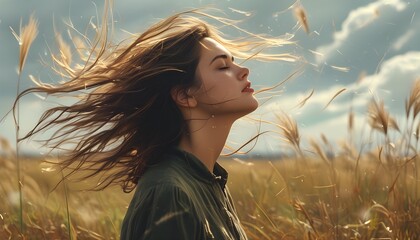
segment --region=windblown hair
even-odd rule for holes
[[[66,106],[60,106],[49,109],[43,114],[38,123],[22,140],[49,129],[55,130],[53,136],[44,142],[53,149],[65,149],[65,155],[60,157],[60,165],[71,170],[69,175],[82,170],[88,170],[87,178],[102,173],[107,173],[99,182],[96,189],[102,189],[113,183],[119,183],[126,192],[132,191],[147,167],[157,161],[167,148],[177,145],[186,128],[186,121],[171,96],[171,88],[185,89],[201,84],[194,78],[200,52],[200,41],[206,37],[211,37],[225,46],[239,59],[248,59],[252,57],[267,60],[294,60],[292,56],[285,54],[262,54],[263,49],[272,46],[279,46],[288,42],[282,38],[269,38],[253,34],[240,30],[248,36],[234,41],[225,39],[216,27],[200,19],[208,18],[224,26],[229,25],[237,29],[234,21],[213,16],[203,12],[195,10],[176,14],[151,26],[148,30],[136,37],[131,43],[114,45],[107,41],[107,30],[101,29],[84,59],[84,64],[73,67],[68,61],[69,57],[52,57],[61,70],[55,70],[66,80],[61,83],[54,85],[37,82],[38,86],[28,89],[20,94],[17,100],[29,93],[42,93],[55,96],[73,96],[79,99],[76,103]],[[106,17],[102,28],[107,28]]]

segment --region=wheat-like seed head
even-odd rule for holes
[[[281,114],[283,115],[276,114],[277,119],[280,123],[276,125],[281,129],[282,133],[283,137],[284,136],[286,141],[287,141],[291,144],[298,149],[300,148],[300,137],[296,121],[294,120],[286,114]]]
[[[72,61],[72,54],[70,46],[64,41],[61,35],[57,33],[56,35],[56,39],[59,49],[61,60],[62,63],[68,67],[69,67]]]
[[[354,113],[352,109],[351,109],[348,116],[348,130],[351,131],[353,130],[354,124]]]
[[[388,131],[388,115],[386,111],[384,109],[384,105],[382,101],[379,105],[374,101],[373,101],[369,104],[368,109],[369,125],[374,129],[381,131],[386,135]]]
[[[420,111],[420,78],[418,78],[415,82],[409,97],[406,101],[406,105],[405,108],[406,112],[406,116],[408,119],[411,110],[412,108],[413,114],[413,119],[417,116]]]
[[[310,139],[310,144],[314,150],[321,159],[324,160],[325,164],[326,162],[328,166],[329,164],[329,162],[327,156],[325,152],[320,146],[317,142],[312,139]]]
[[[309,33],[309,25],[308,23],[305,9],[300,5],[298,5],[294,7],[294,14],[296,18],[299,22],[302,27],[303,27],[305,32],[308,33]]]
[[[369,123],[372,128],[381,131],[387,136],[389,128],[392,128],[398,131],[399,131],[399,128],[396,122],[389,114],[385,109],[383,100],[379,104],[375,101],[373,101],[369,104],[368,109]]]
[[[19,59],[19,66],[18,71],[19,75],[21,73],[25,63],[27,55],[29,51],[30,47],[35,39],[38,33],[38,21],[33,17],[35,16],[31,15],[28,23],[25,27],[20,26],[20,31],[19,36],[11,27],[12,33],[16,39],[19,43],[20,48]]]
[[[326,136],[324,135],[326,134],[321,133],[321,139],[325,145],[330,145],[330,144]]]

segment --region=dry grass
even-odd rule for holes
[[[355,179],[356,162],[347,155],[339,156],[332,160],[335,164],[313,159],[297,169],[295,163],[298,159],[288,159],[281,161],[253,161],[253,165],[224,159],[222,163],[230,173],[229,187],[234,197],[239,214],[250,239],[369,239],[373,238],[406,239],[418,239],[420,231],[419,217],[420,215],[420,203],[414,193],[419,191],[412,173],[403,174],[397,169],[391,171],[377,162],[373,155],[368,154],[360,160],[359,173]],[[18,208],[14,183],[14,165],[9,158],[3,157],[0,161],[0,195],[1,217],[0,239],[69,239],[68,223],[65,203],[66,199],[63,184],[52,191],[60,177],[57,173],[47,171],[49,166],[43,164],[37,159],[22,159],[24,206],[24,232],[19,231],[16,212]],[[131,195],[122,193],[118,188],[112,188],[99,192],[86,192],[77,190],[89,183],[68,184],[69,191],[67,195],[71,222],[73,239],[118,239],[120,225]]]
[[[398,173],[379,166],[367,156],[361,160],[358,177],[353,173],[357,163],[342,156],[333,160],[337,161],[333,168],[322,161],[312,161],[296,170],[293,160],[276,161],[271,164],[267,162],[255,162],[253,167],[229,165],[231,176],[231,190],[236,200],[236,204],[242,220],[251,239],[370,239],[374,238],[395,239],[418,239],[420,231],[419,217],[420,211],[420,203],[414,193],[418,188],[411,173],[404,178]]]
[[[322,136],[321,142],[311,141],[311,149],[301,150],[299,133],[296,123],[291,118],[284,116],[278,119],[279,132],[296,151],[294,156],[282,160],[274,159],[247,161],[220,160],[230,173],[229,186],[235,201],[240,218],[250,239],[420,239],[420,200],[418,195],[420,191],[418,172],[418,135],[411,135],[418,129],[419,121],[417,111],[420,100],[419,88],[415,87],[406,105],[407,124],[403,128],[398,126],[382,103],[372,102],[367,112],[372,133],[376,132],[384,136],[383,143],[370,151],[361,152],[356,150],[350,142],[343,143],[341,148],[334,149],[326,136]],[[71,183],[67,181],[55,188],[61,177],[47,164],[38,159],[21,159],[22,177],[23,209],[19,209],[16,169],[12,151],[9,144],[3,138],[1,142],[0,173],[0,239],[118,239],[120,226],[131,195],[122,193],[119,188],[111,188],[98,192],[78,190],[95,183],[87,182]],[[21,231],[18,226],[19,210],[24,213],[24,227]],[[391,130],[397,133],[390,136]],[[349,131],[354,129],[349,125]]]
[[[44,163],[39,159],[21,159],[23,192],[24,200],[23,208],[24,216],[24,227],[23,232],[19,230],[17,213],[19,206],[18,191],[15,186],[15,167],[11,158],[3,157],[0,160],[0,227],[0,239],[69,239],[70,231],[73,239],[119,239],[120,223],[131,196],[123,193],[120,189],[113,187],[104,192],[81,191],[88,183],[67,184],[56,185],[61,179],[60,174],[51,170],[50,166]],[[68,204],[70,216],[67,215],[66,200]],[[69,216],[71,222],[69,226]]]
[[[22,73],[29,50],[33,42],[38,34],[38,21],[31,14],[28,24],[22,27],[22,22],[20,25],[19,32],[19,36],[11,27],[12,33],[18,42],[19,46],[19,54],[18,75],[16,91],[16,97],[20,96],[20,85]],[[17,176],[16,183],[18,185],[19,201],[19,226],[20,231],[23,231],[23,202],[21,178],[21,172],[19,151],[19,147],[18,140],[16,140],[16,152],[15,156],[16,166],[16,171]],[[13,109],[13,116],[15,127],[15,135],[16,139],[20,139],[20,125],[20,113],[19,102],[15,102]]]
[[[24,67],[25,62],[30,48],[38,33],[38,21],[33,17],[35,16],[31,15],[28,24],[24,26],[20,26],[20,33],[18,34],[12,29],[11,29],[14,36],[18,42],[19,44],[19,65],[18,70],[19,74],[21,73]]]
[[[306,12],[302,5],[299,3],[295,5],[293,9],[294,9],[294,15],[298,22],[303,28],[306,33],[309,33],[309,25]]]

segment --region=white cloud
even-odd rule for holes
[[[341,30],[334,33],[333,39],[334,39],[333,43],[319,47],[316,51],[323,55],[317,55],[317,63],[322,63],[326,61],[347,41],[353,33],[358,31],[362,29],[376,21],[381,21],[381,18],[384,18],[388,11],[392,12],[397,11],[403,11],[408,4],[400,0],[389,0],[387,1],[377,1],[356,9],[350,12],[346,20],[343,22]]]
[[[420,77],[420,52],[416,52],[412,51],[401,55],[398,55],[386,61],[382,64],[378,73],[365,78],[359,86],[354,86],[355,91],[363,92],[370,91],[377,97],[385,100],[386,103],[397,102],[403,103],[409,92],[411,86],[415,80]]]
[[[303,136],[317,136],[321,133],[325,133],[329,138],[339,139],[345,133],[348,109],[352,105],[363,116],[364,108],[372,97],[385,98],[387,106],[392,104],[391,111],[398,107],[403,108],[402,104],[408,93],[413,80],[419,76],[420,62],[420,52],[409,52],[389,59],[385,58],[378,72],[366,77],[358,84],[344,84],[345,80],[341,81],[341,85],[320,86],[302,108],[296,105],[309,95],[311,89],[306,89],[299,93],[286,92],[281,96],[271,101],[272,103],[262,106],[259,112],[264,120],[273,119],[272,111],[279,112],[283,111],[295,117],[302,128]],[[309,8],[309,2],[305,5],[309,13],[315,16],[319,13],[325,17],[326,21],[333,19],[341,29],[333,35],[333,41],[329,44],[320,38],[310,43],[323,45],[315,51],[324,53],[324,58],[320,58],[317,62],[329,61],[340,66],[348,64],[351,71],[344,76],[349,76],[357,70],[358,64],[366,70],[371,71],[364,65],[371,63],[376,67],[377,59],[372,60],[368,55],[361,52],[366,50],[377,51],[380,58],[388,47],[394,51],[405,51],[411,49],[419,50],[414,40],[419,35],[415,25],[417,17],[411,13],[416,12],[416,2],[407,3],[402,0],[377,0],[350,12],[343,23],[337,21],[337,11],[335,7],[345,13],[356,4],[345,1],[336,2],[326,9],[318,8],[319,4],[313,3],[313,8]],[[115,8],[115,16],[119,24],[125,29],[137,31],[157,18],[168,15],[177,9],[198,4],[190,0],[177,2],[167,1],[165,9],[155,2],[150,1],[144,4],[139,8],[132,8],[134,0],[129,2],[117,4]],[[70,10],[67,4],[56,4],[53,11],[49,7],[46,11],[59,13],[62,9],[66,10],[63,16],[67,16],[69,12],[76,13],[73,17],[75,22],[83,22],[91,16],[96,15],[94,5],[74,2]],[[22,132],[27,131],[37,119],[39,114],[45,109],[45,102],[38,102],[44,106],[36,104],[22,104]],[[240,121],[237,128],[233,129],[230,140],[239,144],[244,142],[236,139],[247,140],[258,132],[256,122]],[[8,32],[8,25],[18,26],[18,16],[29,10],[21,11],[3,11],[2,24]],[[0,135],[6,135],[10,139],[14,138],[13,123],[10,117],[4,124],[0,124]],[[409,30],[404,23],[400,25],[389,19],[397,14],[410,16],[413,24]],[[333,62],[331,58],[346,47],[349,52],[343,55],[347,62]],[[44,28],[50,28],[48,24],[52,21],[51,16],[38,9],[37,16],[44,19]],[[385,39],[374,27],[380,24],[389,32],[389,39]],[[334,99],[326,110],[321,111],[336,93],[343,88],[347,89]],[[267,146],[273,144],[269,149],[274,149],[278,141],[259,141]],[[320,78],[331,79],[329,71],[320,73]],[[260,68],[267,72],[267,78],[272,77],[271,69]],[[251,4],[240,2],[241,10],[250,9],[243,4]],[[223,6],[235,6],[224,0]],[[377,40],[381,40],[385,47],[381,49]],[[355,47],[346,45],[355,42]],[[350,103],[349,99],[351,95],[355,96]],[[322,33],[327,34],[326,26]],[[312,24],[320,19],[314,18]],[[13,24],[6,19],[15,20]],[[324,83],[329,85],[328,81],[323,81],[320,85]],[[276,9],[281,9],[280,5],[276,5]],[[30,51],[35,55],[35,48]],[[336,15],[330,15],[332,10]],[[288,26],[286,23],[278,26]],[[252,32],[262,30],[257,28]],[[406,14],[409,10],[414,12]],[[274,6],[267,3],[266,6]],[[398,30],[398,34],[392,34]],[[44,35],[49,36],[48,31]]]
[[[272,103],[262,106],[260,112],[266,120],[273,121],[274,117],[274,113],[286,113],[292,115],[297,121],[301,129],[302,136],[304,140],[313,136],[319,137],[322,133],[334,142],[345,138],[348,134],[347,129],[349,109],[351,105],[356,114],[355,119],[355,125],[356,133],[361,133],[361,128],[366,126],[365,114],[367,105],[372,98],[383,99],[391,114],[398,116],[404,109],[404,102],[410,92],[411,86],[416,79],[420,77],[420,52],[406,52],[408,53],[396,56],[383,62],[379,69],[378,73],[367,76],[359,82],[353,83],[346,85],[337,85],[331,86],[327,89],[315,92],[311,98],[307,100],[306,104],[300,108],[295,107],[300,101],[306,97],[309,93],[298,93],[274,99]],[[347,89],[336,97],[326,109],[322,110],[325,106],[337,92],[345,87]]]

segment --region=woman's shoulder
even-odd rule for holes
[[[154,165],[149,168],[140,179],[137,185],[132,201],[136,203],[135,205],[152,205],[157,202],[164,201],[189,202],[189,187],[186,187],[185,173],[183,173],[176,167],[177,165],[169,161],[173,159],[166,159]]]
[[[183,159],[175,155],[171,154],[165,154],[155,163],[149,166],[143,175],[140,179],[138,183],[138,188],[144,189],[159,187],[167,188],[170,187],[178,187],[186,181],[191,179],[190,173],[187,169],[187,167]]]
[[[198,229],[197,223],[199,219],[193,202],[189,193],[174,181],[169,181],[167,177],[165,181],[156,181],[146,178],[141,184],[137,186],[136,192],[132,199],[123,222],[122,231],[122,239],[132,237],[131,240],[140,236],[145,236],[141,239],[168,239],[168,234],[192,233],[193,239],[203,239],[195,237],[195,233]],[[179,237],[173,239],[188,239]],[[185,232],[178,232],[182,230],[185,228]],[[145,183],[149,184],[146,187]]]

